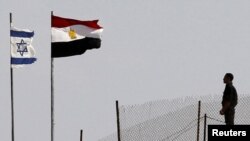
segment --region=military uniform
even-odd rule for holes
[[[230,84],[226,84],[225,89],[223,93],[222,106],[224,107],[226,102],[230,102],[229,108],[225,111],[225,116],[224,114],[225,120],[226,125],[234,125],[234,118],[235,112],[235,108],[238,102],[238,98],[236,89],[235,88],[232,84],[233,83],[228,83]]]

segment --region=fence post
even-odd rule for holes
[[[199,137],[200,123],[200,113],[201,101],[199,101],[198,104],[198,117],[197,130],[197,141],[199,141]]]
[[[204,140],[202,141],[206,141],[206,132],[207,122],[206,124],[207,115],[205,113],[204,118]]]
[[[120,124],[119,111],[119,104],[117,100],[116,101],[116,108],[117,122],[117,133],[118,141],[121,141],[120,130]]]
[[[80,135],[80,141],[84,141],[82,139],[83,134],[83,130],[81,128]]]

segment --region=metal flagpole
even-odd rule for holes
[[[53,73],[55,72],[53,72],[54,66],[53,62],[54,62],[52,55],[52,50],[51,52],[51,141],[54,141],[54,77]],[[52,19],[53,11],[51,11],[51,27],[52,25]],[[51,40],[52,42],[52,39]]]
[[[11,120],[12,126],[11,124],[12,128],[11,126],[12,130],[11,128],[12,132],[12,141],[14,141],[14,102],[13,87],[13,69],[11,63],[11,45],[10,47],[10,70],[11,84]],[[12,19],[12,13],[10,13],[10,29],[11,31]],[[10,41],[10,46],[11,44],[11,39]]]

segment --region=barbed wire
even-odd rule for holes
[[[223,123],[225,123],[225,122],[218,119],[207,116],[207,118],[208,118],[215,121]]]
[[[171,140],[172,141],[173,141],[180,137],[180,136],[194,127],[197,126],[197,122],[195,125],[191,126],[192,123],[198,120],[199,119],[196,119],[190,122],[190,123],[180,130],[172,134],[161,140],[161,141],[165,141],[165,140],[170,138],[176,135],[178,135],[176,137]],[[208,116],[206,116],[207,118],[218,122],[225,123],[224,121],[218,119]],[[200,119],[200,123],[202,119],[204,119],[205,116],[202,116]]]
[[[199,120],[197,119],[196,119],[192,121],[182,129],[172,134],[161,140],[162,141],[163,141],[172,137],[176,135],[177,135],[174,139],[172,139],[172,141],[176,139],[189,130],[196,126],[197,126],[197,122],[195,125],[191,126],[191,125],[193,122]],[[225,123],[224,121],[218,119],[208,116],[206,116],[207,118],[218,122]],[[204,119],[205,116],[203,116],[199,119],[201,120]],[[180,134],[178,135],[176,134]],[[189,127],[190,126],[192,127]]]
[[[173,139],[171,140],[173,141],[180,137],[180,136],[194,127],[198,125],[196,124],[194,125],[191,127],[190,127],[177,136]]]
[[[190,122],[190,123],[180,130],[172,134],[161,140],[162,141],[164,141],[176,135],[178,135],[176,137],[171,140],[172,141],[176,140],[176,139],[186,132],[193,128],[193,127],[197,126],[197,122],[195,125],[191,126],[192,123],[198,120],[199,119],[196,119]],[[224,121],[218,119],[208,116],[206,116],[207,118],[218,122],[225,123]],[[202,119],[204,119],[205,116],[202,116],[200,119],[200,123]]]
[[[186,129],[191,129],[189,126],[191,126],[192,123],[198,120],[199,119],[196,119],[192,121],[183,128],[180,130],[172,134],[161,140],[161,141],[165,141],[165,140],[170,138],[175,135],[180,134],[177,136],[179,136],[186,132]],[[204,116],[200,118],[200,119],[204,118]],[[197,123],[196,124],[197,126]],[[193,129],[193,126],[192,127]],[[188,128],[188,127],[189,127],[190,128]],[[187,130],[187,131],[188,131],[189,130]],[[183,132],[182,133],[182,131],[183,131]]]

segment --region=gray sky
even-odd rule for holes
[[[232,72],[235,76],[234,82],[239,94],[249,94],[250,78],[249,52],[250,40],[249,0],[238,1],[234,0],[162,0],[153,1],[147,0],[129,0],[125,1],[111,0],[76,0],[72,1],[60,0],[0,0],[1,35],[0,42],[1,93],[0,98],[0,140],[11,141],[11,123],[9,59],[10,54],[9,43],[9,12],[13,12],[13,25],[19,28],[28,28],[35,31],[33,43],[38,61],[34,64],[21,69],[14,69],[15,128],[15,135],[16,141],[50,141],[50,12],[54,11],[54,15],[85,20],[100,19],[99,24],[104,27],[102,39],[102,45],[100,49],[87,51],[84,55],[65,58],[55,59],[55,141],[79,140],[80,129],[84,130],[84,140],[95,141],[116,131],[115,108],[115,100],[119,100],[122,105],[143,103],[148,101],[189,96],[196,96],[212,94],[222,94],[224,87],[222,80],[225,72]]]

